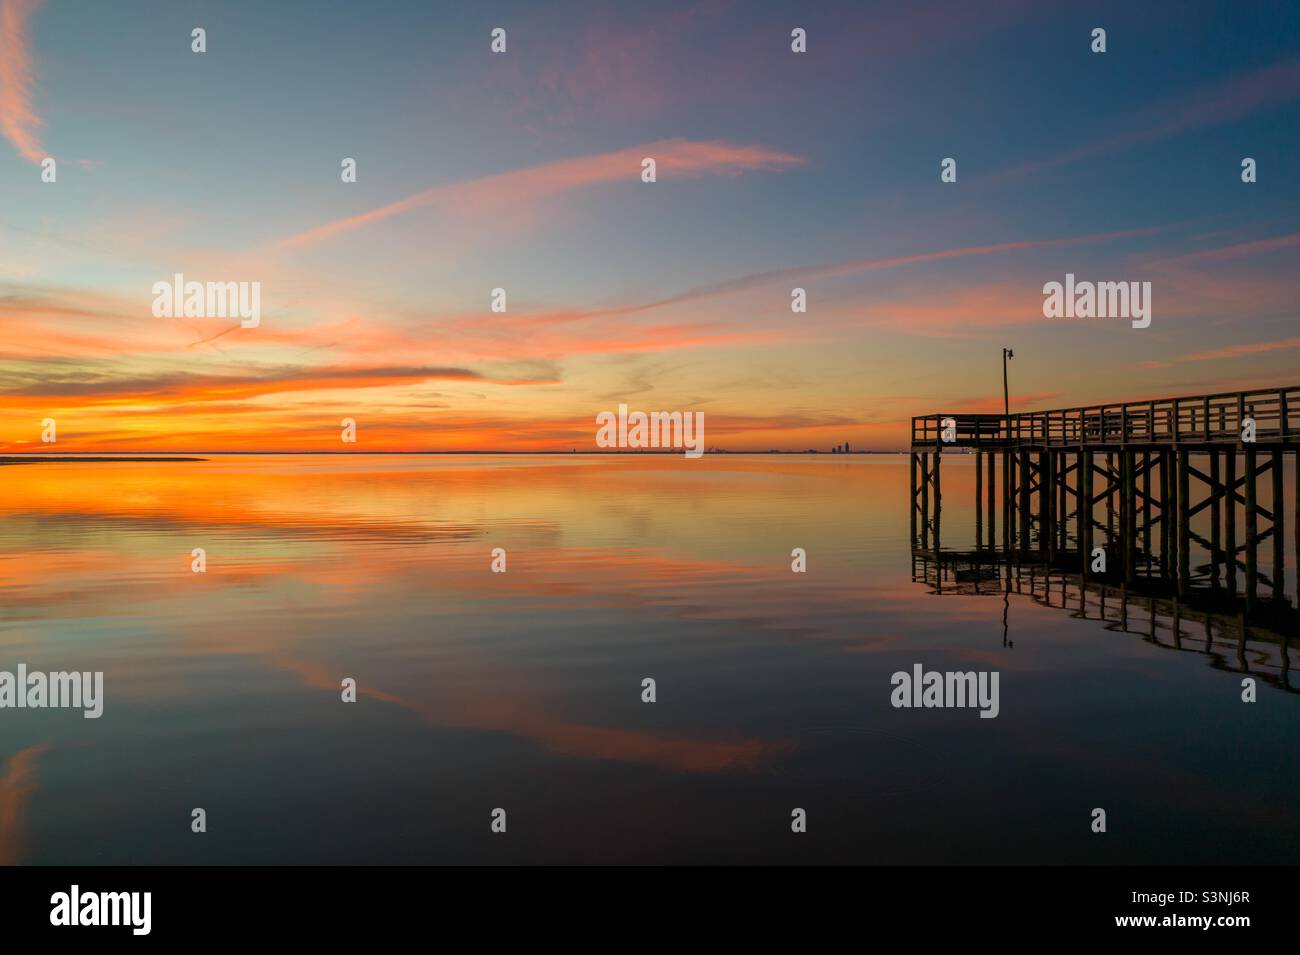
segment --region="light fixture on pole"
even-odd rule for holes
[[[1007,360],[1014,358],[1014,353],[1012,349],[1003,347],[1002,351],[1003,359],[1004,395],[1004,414],[1009,420],[1009,397]]]

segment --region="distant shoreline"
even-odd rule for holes
[[[87,455],[83,456],[73,455],[34,455],[0,455],[0,466],[12,464],[63,463],[77,462],[84,463],[161,462],[190,462],[207,460],[201,457],[179,456],[109,456]]]
[[[656,449],[640,451],[606,450],[518,450],[370,451],[222,451],[178,452],[174,454],[130,454],[108,455],[68,453],[60,455],[46,455],[38,452],[0,455],[0,464],[55,462],[91,462],[95,463],[126,462],[189,462],[206,460],[210,456],[468,456],[594,456],[631,457],[655,456],[682,457],[682,449]],[[704,455],[727,456],[804,456],[815,455],[829,457],[907,454],[907,450],[893,450],[837,452],[809,449],[805,450],[734,451],[722,450],[706,451]]]

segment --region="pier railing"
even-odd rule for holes
[[[1255,443],[1265,446],[1300,444],[1300,386],[1017,413],[1009,416],[994,414],[931,414],[912,418],[912,446],[989,448],[1028,446],[1054,447],[1121,446],[1238,445],[1247,417],[1255,422]],[[952,441],[943,441],[945,422],[952,428]]]

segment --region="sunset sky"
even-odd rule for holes
[[[0,451],[594,449],[597,413],[618,408],[705,412],[707,445],[735,450],[904,447],[912,413],[1001,409],[1000,347],[1013,346],[1012,410],[1300,382],[1300,5],[1181,5],[998,3],[696,3],[516,3],[0,0]],[[1141,331],[1118,319],[1044,319],[1042,285],[1070,272],[1082,280],[1152,282],[1153,323]],[[261,282],[262,324],[249,330],[228,318],[154,318],[151,287],[177,272],[192,280]],[[790,312],[793,286],[807,288],[808,314]],[[340,444],[342,418],[357,420],[358,444]],[[808,53],[790,52],[791,28],[807,29]],[[58,445],[40,443],[43,418],[58,421]],[[507,53],[489,53],[492,28],[507,29]],[[1258,183],[1241,183],[1242,157],[1258,161]],[[957,159],[957,183],[940,183],[942,158]],[[1108,52],[1091,53],[1090,30],[1106,28]],[[508,312],[489,311],[492,288],[506,288]],[[641,182],[641,158],[657,159],[658,182]],[[191,29],[206,28],[208,52],[191,53]],[[343,158],[357,159],[358,183],[340,182]],[[44,157],[57,160],[57,183],[41,182]]]

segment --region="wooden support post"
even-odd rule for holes
[[[1055,475],[1057,463],[1055,454],[1050,451],[1040,454],[1040,501],[1041,505],[1040,550],[1044,552],[1049,565],[1054,559],[1056,534],[1055,529]]]
[[[1220,497],[1224,490],[1220,477],[1220,452],[1212,449],[1209,453],[1210,460],[1211,496],[1211,585],[1213,590],[1218,590],[1220,582],[1219,564],[1222,556],[1220,533],[1221,514]]]
[[[1107,489],[1106,494],[1107,520],[1107,544],[1109,548],[1114,540],[1115,532],[1114,497],[1115,481],[1114,454],[1107,452],[1106,459]]]
[[[983,474],[983,452],[976,450],[975,476],[976,546],[977,551],[982,550],[984,537],[983,532],[983,490],[982,486]]]
[[[1151,487],[1152,453],[1143,451],[1142,457],[1143,475],[1142,490],[1143,542],[1143,558],[1146,569],[1146,575],[1150,576],[1152,563],[1151,556],[1151,548],[1152,540],[1151,527],[1153,512],[1151,500]]]
[[[1178,595],[1185,598],[1190,582],[1190,530],[1189,507],[1189,452],[1179,449],[1178,457]]]
[[[1273,513],[1273,597],[1280,600],[1284,595],[1285,577],[1285,512],[1283,474],[1283,456],[1281,450],[1272,450],[1272,489],[1271,506]]]
[[[929,534],[929,485],[930,481],[929,470],[929,455],[925,451],[919,454],[921,471],[921,511],[922,515],[921,536],[921,545],[922,549],[928,548]]]
[[[1118,457],[1118,540],[1119,546],[1116,556],[1120,561],[1120,577],[1125,583],[1129,582],[1131,561],[1129,552],[1130,530],[1128,523],[1130,497],[1128,493],[1130,476],[1128,472],[1129,460],[1129,451],[1120,451]]]
[[[1058,536],[1058,553],[1064,553],[1068,548],[1068,481],[1069,469],[1067,452],[1062,451],[1057,454],[1058,467],[1057,471],[1058,481],[1058,506],[1056,514],[1056,529]]]
[[[1019,534],[1018,551],[1027,552],[1030,544],[1030,467],[1029,454],[1022,449],[1019,453],[1019,498],[1018,502]]]
[[[1122,456],[1122,466],[1124,477],[1121,495],[1121,505],[1123,509],[1124,569],[1126,584],[1134,583],[1136,575],[1136,454],[1132,451],[1123,451]]]
[[[1227,562],[1226,573],[1226,581],[1229,594],[1235,597],[1237,593],[1237,576],[1236,492],[1237,452],[1235,448],[1228,451],[1225,458],[1225,488],[1226,492],[1225,529],[1225,550]]]
[[[936,563],[942,568],[940,541],[941,513],[942,508],[941,495],[941,467],[942,453],[937,447],[933,457],[932,469],[934,488],[934,552]]]
[[[1080,573],[1086,578],[1090,567],[1093,535],[1092,518],[1093,472],[1093,452],[1084,450],[1080,455],[1079,485],[1081,498],[1079,506],[1077,535],[1079,542],[1081,565]]]
[[[1014,551],[1016,544],[1017,522],[1016,508],[1017,498],[1016,480],[1017,474],[1017,460],[1015,451],[1007,451],[1004,456],[1004,467],[1003,482],[1006,493],[1004,501],[1004,538],[1008,552]]]
[[[917,482],[918,473],[917,460],[917,455],[914,450],[910,455],[910,472],[911,504],[910,508],[911,520],[911,548],[915,548],[917,544],[917,510],[918,506],[917,499],[919,490]]]
[[[1013,518],[1013,506],[1011,485],[1012,467],[1012,452],[1004,451],[1002,455],[1002,473],[1003,543],[1004,553],[1009,554],[1012,548]]]
[[[1160,451],[1160,577],[1168,579],[1174,562],[1169,559],[1169,549],[1170,537],[1169,533],[1170,517],[1173,513],[1174,495],[1174,481],[1170,478],[1169,464],[1172,459],[1168,451]]]
[[[1258,546],[1256,450],[1251,448],[1245,451],[1245,500],[1246,544],[1246,598],[1248,614],[1253,612],[1257,599],[1258,570],[1257,566]]]
[[[996,454],[990,450],[987,454],[987,507],[989,524],[988,535],[988,543],[991,550],[995,544],[996,515],[994,486],[995,476],[995,462]]]

